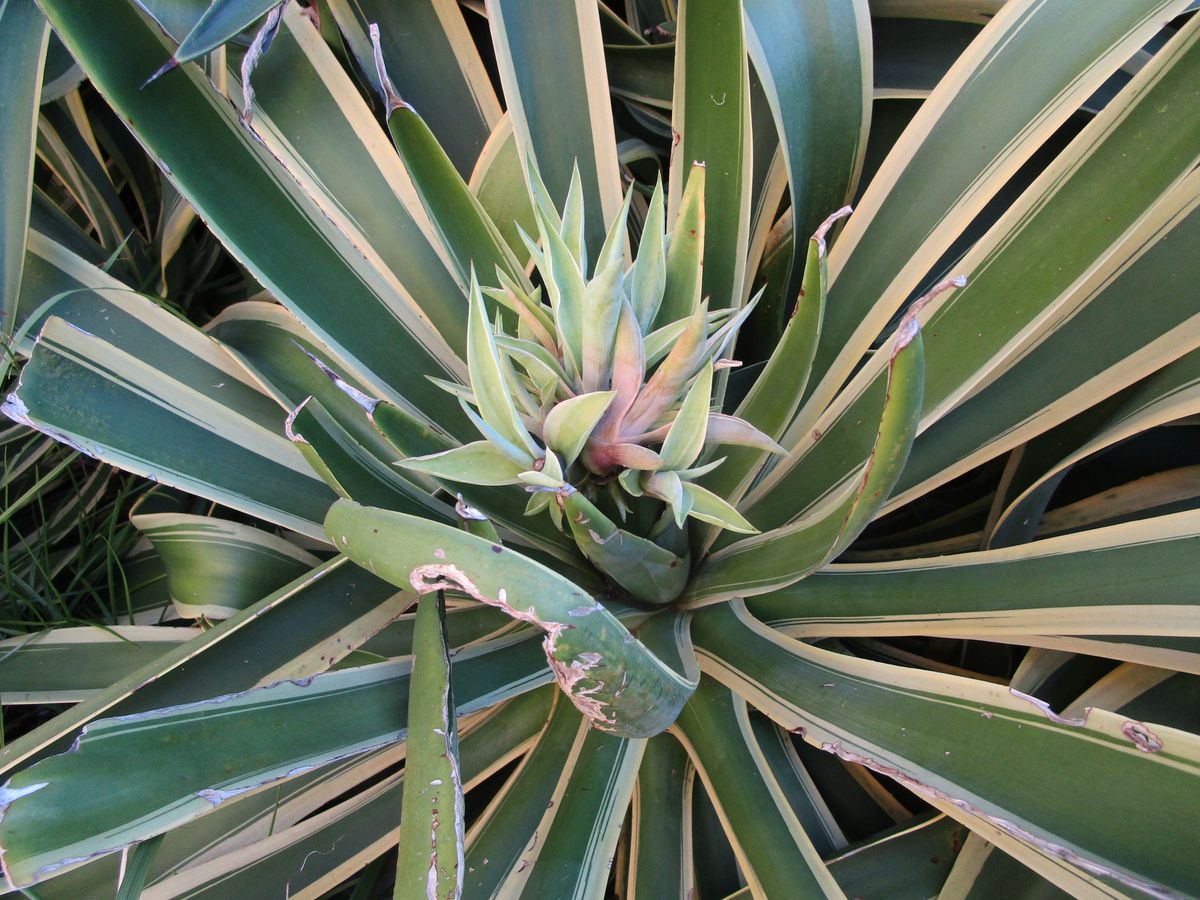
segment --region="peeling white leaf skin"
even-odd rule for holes
[[[578,709],[598,728],[625,737],[651,737],[670,726],[695,686],[672,670],[632,636],[610,612],[577,585],[509,548],[450,527],[416,517],[341,500],[332,505],[325,522],[327,535],[351,560],[392,583],[420,594],[443,589],[456,591],[546,631],[543,647],[554,678]]]
[[[17,423],[36,430],[73,449],[90,457],[98,458],[98,451],[93,448],[89,448],[72,437],[43,424],[39,423],[31,418],[27,406],[17,393],[11,393],[0,405],[0,415],[4,416]]]
[[[588,671],[597,667],[603,658],[596,652],[585,652],[567,663],[558,658],[557,642],[561,634],[571,626],[540,619],[532,606],[523,610],[509,604],[506,590],[501,589],[496,598],[487,597],[476,586],[469,577],[454,565],[438,563],[415,567],[409,575],[410,584],[415,593],[420,595],[440,590],[458,590],[483,603],[499,608],[514,618],[537,626],[548,632],[542,643],[550,666],[559,685],[579,710],[599,728],[607,729],[616,725],[616,718],[605,711],[605,704],[594,695],[604,690],[604,681],[596,681],[592,687],[576,687],[581,680],[590,678]]]

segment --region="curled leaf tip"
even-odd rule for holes
[[[893,358],[912,343],[919,333],[920,325],[914,311],[906,315],[897,330],[897,334],[892,356]]]
[[[827,217],[818,227],[812,236],[812,240],[817,243],[821,255],[823,256],[825,252],[825,240],[830,230],[836,222],[849,216],[853,211],[852,206],[846,205],[836,211]]]
[[[916,336],[919,331],[918,316],[927,305],[938,296],[948,290],[965,287],[969,281],[966,275],[959,274],[943,280],[934,285],[929,291],[912,303],[897,331],[897,338],[893,356],[909,344]]]
[[[465,502],[461,493],[456,494],[455,512],[462,520],[477,521],[487,521],[487,516],[475,508]]]
[[[288,414],[285,420],[284,427],[285,435],[290,442],[294,443],[309,443],[305,438],[294,430],[295,420],[313,398],[311,395],[307,397]]]
[[[412,108],[401,97],[388,76],[382,52],[380,37],[380,30],[377,23],[370,23],[369,30],[378,77],[388,113],[398,108]]]

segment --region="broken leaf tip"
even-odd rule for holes
[[[819,254],[824,257],[826,247],[825,240],[830,230],[836,222],[849,216],[853,211],[852,206],[846,205],[833,213],[825,219],[813,234],[812,240],[817,243]]]
[[[389,114],[397,108],[412,108],[401,97],[388,76],[383,56],[380,39],[380,30],[377,23],[370,23],[369,32],[375,62],[381,90],[384,96],[386,107]]]

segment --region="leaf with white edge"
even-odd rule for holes
[[[181,66],[142,90],[145,73],[161,61],[165,43],[157,26],[124,0],[98,0],[85,6],[48,1],[44,9],[56,32],[88,72],[92,83],[121,117],[137,122],[138,136],[211,229],[259,282],[299,317],[320,341],[377,391],[464,434],[466,423],[423,378],[427,374],[455,377],[463,369],[453,350],[465,346],[462,293],[418,220],[407,211],[399,162],[373,158],[368,145],[382,133],[349,79],[309,21],[298,12],[284,12],[284,29],[258,71],[260,110],[251,135],[232,106],[197,66]],[[358,236],[365,220],[382,249],[363,255],[373,245]],[[286,81],[272,67],[293,62]],[[305,90],[305,103],[295,104],[296,89]],[[263,229],[263,216],[279,228]],[[267,73],[284,83],[265,84]],[[404,402],[392,386],[404,385]],[[286,123],[287,140],[276,131]],[[201,144],[211,152],[193,152]],[[303,148],[303,166],[295,156]]]
[[[645,741],[619,738],[596,730],[570,706],[559,700],[536,744],[503,789],[474,824],[468,836],[466,895],[475,896],[597,897],[604,894],[624,815],[630,801]]]
[[[642,896],[685,899],[695,893],[695,873],[691,855],[691,806],[692,784],[695,773],[687,754],[677,740],[668,733],[650,739],[646,745],[631,802],[630,819],[630,858],[628,868],[628,897]]]
[[[830,259],[830,300],[801,422],[805,431],[853,370],[879,332],[970,221],[1078,106],[1172,17],[1187,7],[1187,0],[1160,0],[1105,6],[1102,15],[1086,0],[1047,4],[1037,0],[1020,0],[1005,4],[938,85],[873,179],[840,237]],[[976,136],[967,149],[958,138],[967,131]],[[1071,53],[1059,52],[1065,41],[1071,46]]]
[[[490,279],[497,268],[519,282],[525,281],[523,271],[478,199],[474,196],[430,128],[413,107],[403,100],[389,79],[383,61],[378,27],[372,23],[370,31],[375,50],[375,59],[387,109],[388,130],[428,214],[448,251],[454,259],[460,280],[468,283],[472,268]]]
[[[753,615],[795,637],[922,634],[1039,643],[1041,634],[1091,636],[1105,640],[1111,650],[1138,660],[1149,650],[1142,642],[1154,636],[1200,638],[1200,613],[1192,589],[1200,567],[1195,547],[1200,544],[1200,513],[1189,511],[1041,540],[1014,547],[885,563],[834,564],[789,587],[746,601]]]
[[[779,341],[773,350],[764,369],[736,410],[736,416],[762,431],[773,440],[780,439],[798,407],[806,385],[821,331],[827,288],[826,236],[836,222],[850,213],[850,207],[844,207],[827,218],[808,241],[806,260],[798,297]],[[703,482],[706,486],[734,503],[744,495],[762,460],[761,454],[748,450],[728,452],[726,465]]]
[[[794,896],[838,898],[843,895],[772,776],[752,728],[746,702],[710,677],[704,677],[671,732],[681,740],[719,813],[727,835],[731,838],[741,868],[757,896]]]
[[[905,502],[1055,426],[1200,346],[1200,318],[1184,294],[1162,289],[1165,282],[1190,279],[1200,268],[1200,256],[1177,251],[1200,236],[1200,212],[1194,203],[1200,188],[1200,169],[1193,169],[1181,189],[1171,194],[1147,219],[1154,223],[1161,213],[1171,217],[1151,234],[1135,234],[1132,250],[1139,254],[1081,309],[1073,310],[1071,318],[1028,351],[1016,364],[922,432],[891,504]],[[1154,296],[1141,315],[1129,317],[1129,303],[1140,302]]]
[[[1079,447],[1079,438],[1065,446],[1054,440],[1055,432],[1050,432],[1044,437],[1053,456],[1042,461],[1022,459],[1022,469],[1030,472],[1026,481],[1014,484],[1011,500],[1000,515],[988,539],[988,547],[1006,546],[1027,540],[1031,529],[1036,527],[1058,485],[1073,466],[1123,440],[1169,422],[1200,414],[1200,350],[1194,350],[1124,392],[1118,407],[1110,411],[1101,424],[1085,429],[1086,438]],[[1061,456],[1068,447],[1075,447],[1071,452]]]
[[[0,146],[3,150],[3,173],[0,182],[0,337],[7,338],[16,326],[16,316],[30,212],[36,127],[42,78],[42,61],[46,52],[49,31],[43,15],[32,0],[13,0],[0,9],[0,43],[5,49],[0,65],[0,82],[6,86],[0,101]],[[7,363],[0,359],[0,376],[7,369]]]
[[[401,614],[411,598],[340,557],[317,568],[187,642],[165,651],[153,661],[0,749],[0,762],[6,773],[52,752],[64,752],[80,733],[80,728],[101,716],[122,716],[207,699],[213,695],[244,691],[258,684],[325,671]]]
[[[459,897],[465,873],[463,855],[464,833],[464,806],[454,697],[445,628],[445,595],[440,591],[420,596],[416,617],[412,666],[409,679],[407,752],[404,771],[406,783],[403,799],[399,840],[400,848],[395,887],[397,897],[428,895]]]
[[[921,336],[914,316],[902,321],[890,351],[890,357],[887,397],[875,436],[873,448],[861,471],[841,486],[831,499],[791,524],[733,543],[711,554],[700,567],[684,596],[690,605],[705,605],[738,596],[751,596],[792,584],[833,558],[859,534],[885,500],[904,467],[914,440],[921,407],[924,364]]]
[[[209,53],[229,41],[248,28],[273,8],[279,5],[280,0],[215,0],[183,39],[168,63],[152,77],[156,77],[176,65],[196,59]]]
[[[470,177],[469,186],[500,231],[506,242],[520,260],[525,261],[526,249],[520,237],[520,230],[530,233],[536,230],[536,223],[517,148],[511,117],[505,112],[493,129],[477,159]]]
[[[285,434],[314,470],[340,496],[369,500],[379,506],[450,521],[450,511],[446,503],[432,496],[431,485],[422,483],[420,478],[397,469],[388,444],[372,427],[365,411],[342,394],[339,403],[333,404],[335,414],[320,399],[308,398],[285,419]],[[331,384],[325,384],[321,392],[326,399],[338,400],[339,391]]]
[[[408,694],[409,662],[389,662],[304,678],[200,702],[91,722],[74,751],[48,758],[16,774],[3,786],[4,818],[0,822],[4,869],[15,885],[29,886],[63,867],[123,847],[201,815],[232,798],[323,764],[403,740],[407,730],[406,704],[395,700]],[[550,676],[534,640],[502,641],[457,654],[454,674],[460,713],[472,712],[546,682]],[[124,779],[119,796],[112,788],[120,759],[165,757],[176,759],[173,765],[139,767]]]
[[[327,0],[321,4],[323,20],[329,18],[344,37],[361,73],[374,89],[380,89],[369,28],[373,24],[379,25],[383,59],[402,96],[420,112],[460,173],[466,178],[487,149],[488,136],[502,120],[503,112],[484,63],[459,5],[453,0],[430,0],[401,7],[386,0]],[[417,46],[422,52],[411,52]]]
[[[1200,879],[1186,851],[1187,837],[1200,823],[1200,812],[1191,801],[1200,772],[1200,739],[1194,734],[1093,708],[1085,718],[1063,718],[1035,697],[988,682],[855,658],[785,638],[751,618],[739,601],[698,613],[692,625],[702,668],[789,730],[801,729],[806,741],[896,780],[970,827],[978,822],[1124,888],[1154,896],[1193,895],[1200,887]],[[996,778],[997,753],[1005,758],[1005,776]],[[918,731],[908,727],[916,720],[924,723]]]
[[[124,626],[60,628],[7,639],[0,643],[0,700],[4,705],[76,702],[110,686],[188,640],[201,634],[200,629],[133,625]]]
[[[315,537],[323,533],[314,526],[335,496],[282,434],[283,409],[215,365],[212,344],[165,311],[160,311],[171,323],[143,329],[136,353],[78,330],[56,317],[47,322],[15,393],[4,404],[5,413],[105,461]],[[147,362],[151,355],[174,354],[174,364],[162,370]]]
[[[745,38],[745,20],[741,0],[683,0],[678,5],[674,88],[670,128],[681,137],[671,156],[669,208],[691,187],[684,184],[684,173],[689,167],[696,178],[696,162],[705,165],[702,226],[692,233],[693,225],[687,225],[687,236],[681,235],[675,212],[670,213],[674,229],[668,260],[668,293],[671,289],[671,260],[676,238],[683,237],[688,245],[697,238],[703,243],[701,285],[695,289],[714,309],[735,308],[741,305],[749,240],[752,164],[749,69]],[[680,298],[665,298],[660,323],[685,315],[690,307],[670,309]]]
[[[557,404],[546,417],[543,427],[543,436],[548,446],[563,457],[564,464],[568,467],[577,459],[593,430],[608,409],[616,395],[615,391],[599,391],[581,394]]]
[[[250,897],[267,896],[280,884],[288,884],[293,896],[317,895],[334,888],[353,872],[368,880],[371,860],[382,861],[380,848],[397,846],[396,811],[401,807],[407,783],[403,771],[368,787],[361,783],[373,773],[364,773],[354,783],[355,790],[330,797],[332,804],[304,818],[292,816],[286,827],[273,829],[261,839],[242,848],[236,846],[182,869],[167,870],[153,888],[157,895],[213,900],[223,894]],[[545,723],[554,693],[550,688],[534,690],[461,721],[461,771],[465,791],[469,791],[509,763],[521,757]]]
[[[887,896],[898,900],[939,896],[950,870],[962,853],[963,839],[968,830],[948,815],[941,814],[928,817],[916,817],[863,843],[858,844],[826,859],[826,865],[844,892],[852,897]]]
[[[649,736],[666,728],[690,692],[690,686],[635,640],[613,615],[588,594],[558,574],[513,551],[446,526],[342,500],[333,505],[326,521],[327,533],[341,551],[383,578],[421,593],[442,589],[457,590],[547,631],[543,648],[561,688],[597,728],[628,736]]]
[[[256,602],[266,595],[299,577],[320,563],[316,557],[292,543],[269,532],[240,523],[203,516],[163,512],[140,512],[136,506],[129,519],[153,544],[166,568],[168,584],[176,611],[184,618],[222,619]]]
[[[582,205],[589,212],[584,226],[589,257],[595,258],[604,241],[605,225],[617,216],[622,198],[608,80],[597,5],[586,0],[532,6],[519,0],[489,0],[486,7],[503,96],[512,122],[518,150],[525,162],[528,178],[531,163],[541,175],[530,179],[531,190],[545,180],[543,199],[561,203],[566,196],[573,171],[579,169]],[[529,66],[526,61],[545,58],[546,52],[553,52],[553,63]]]
[[[935,472],[943,480],[978,466],[985,459],[944,433],[934,437],[944,419],[964,420],[987,436],[1003,433],[1013,447],[1034,431],[1035,395],[1059,402],[1082,368],[1095,375],[1101,356],[1150,341],[1192,313],[1191,305],[1175,306],[1176,296],[1161,287],[1191,260],[1171,249],[1170,241],[1186,239],[1179,218],[1198,189],[1194,169],[1198,159],[1196,135],[1158,111],[1166,107],[1188,122],[1200,117],[1200,102],[1190,87],[1200,75],[1199,25],[1194,19],[1144,66],[1122,93],[1078,135],[954,268],[972,275],[962,290],[941,295],[927,317],[928,365],[923,430],[929,439],[919,439],[900,491]],[[802,416],[783,440],[794,455],[755,490],[756,515],[774,517],[812,501],[847,472],[847,447],[863,444],[853,424],[880,401],[883,359],[869,361],[841,397],[815,421]],[[1129,329],[1117,324],[1131,300],[1119,298],[1163,293]],[[1095,404],[1099,387],[1114,391],[1124,386],[1118,378],[1097,378],[1080,399]],[[1028,356],[1041,354],[1058,365],[1059,372],[1030,372],[1023,364]],[[981,394],[1006,377],[1011,399]],[[1111,321],[1092,324],[1086,321],[1107,305]],[[999,410],[1010,403],[1027,404],[1017,415]],[[1122,192],[1106,192],[1115,176],[1126,186]],[[1058,339],[1070,352],[1038,346]],[[772,510],[780,496],[790,498],[779,512]],[[1025,287],[1014,296],[1011,288],[1015,278]]]
[[[747,46],[753,65],[761,80],[783,151],[795,230],[802,235],[813,233],[830,211],[850,201],[866,150],[872,107],[872,12],[864,0],[806,0],[778,5],[767,0],[744,0]],[[804,248],[796,241],[785,291],[786,302],[791,302],[800,283]]]

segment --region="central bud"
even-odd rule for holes
[[[733,363],[723,358],[753,306],[710,311],[701,293],[704,233],[704,167],[693,165],[669,234],[661,181],[647,205],[637,259],[627,259],[627,221],[635,192],[630,190],[592,269],[587,257],[581,184],[576,170],[561,213],[553,204],[535,169],[528,170],[538,238],[520,232],[538,270],[540,285],[497,269],[494,287],[481,287],[473,272],[469,292],[468,385],[438,382],[460,402],[482,439],[447,452],[404,460],[405,467],[456,481],[485,485],[513,484],[530,493],[526,515],[549,514],[560,529],[567,526],[584,555],[637,598],[656,603],[669,602],[687,577],[687,519],[748,534],[755,529],[725,500],[696,481],[723,462],[710,448],[731,443],[779,453],[778,445],[748,422],[712,410],[715,371]],[[666,579],[653,570],[662,565]]]

